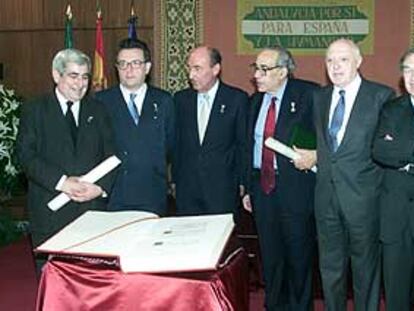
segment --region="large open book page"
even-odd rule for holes
[[[159,272],[203,270],[216,269],[221,255],[234,227],[232,214],[200,216],[172,217],[160,218],[156,215],[148,212],[130,211],[110,212],[88,211],[37,248],[36,252],[44,252],[52,254],[68,254],[88,256],[111,256],[119,258],[121,269],[125,272]]]

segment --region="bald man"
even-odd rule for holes
[[[219,79],[221,68],[221,56],[218,50],[210,47],[202,46],[192,50],[187,60],[188,73],[191,87],[177,93],[174,97],[176,108],[177,142],[173,173],[176,184],[176,205],[178,215],[197,215],[226,213],[230,212],[237,216],[238,210],[240,189],[244,183],[244,163],[246,132],[246,115],[248,96],[244,91],[226,84]]]
[[[360,50],[354,42],[346,39],[340,39],[331,43],[327,50],[325,60],[327,73],[332,84],[321,89],[314,97],[314,113],[317,136],[317,153],[318,169],[315,194],[315,212],[319,249],[320,265],[326,310],[346,310],[347,285],[346,284],[349,262],[351,263],[354,295],[355,310],[377,310],[379,301],[380,271],[379,218],[378,201],[382,172],[372,158],[372,144],[381,108],[385,102],[394,96],[393,90],[383,85],[366,80],[358,73],[362,60]]]

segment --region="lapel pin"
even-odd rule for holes
[[[158,118],[158,104],[155,102],[153,102],[153,106],[154,114],[153,118],[154,120]]]
[[[224,114],[226,107],[226,105],[222,104],[220,109],[220,113],[223,114]]]
[[[295,113],[296,111],[296,103],[295,102],[291,102],[290,105],[290,111],[291,113]]]
[[[91,123],[94,117],[92,116],[88,116],[87,121],[87,123]]]

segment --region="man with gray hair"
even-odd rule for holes
[[[263,268],[265,287],[265,302],[266,310],[287,310],[296,311],[312,309],[312,267],[315,245],[315,232],[313,216],[313,199],[315,175],[303,169],[299,169],[286,157],[273,151],[264,145],[266,138],[273,137],[285,144],[293,144],[297,147],[314,148],[314,146],[300,144],[300,138],[295,133],[307,133],[311,138],[314,134],[312,119],[312,93],[317,87],[316,83],[292,78],[292,73],[295,68],[295,63],[289,51],[280,46],[263,50],[258,55],[255,62],[251,65],[258,92],[252,95],[248,117],[248,176],[246,184],[247,195],[243,198],[244,208],[253,213],[257,228]]]
[[[414,51],[412,47],[402,55],[400,62],[400,66],[406,93],[397,98],[386,103],[382,110],[373,145],[373,158],[385,168],[380,204],[380,239],[382,243],[383,257],[383,274],[385,293],[386,310],[412,311],[413,302],[412,297],[414,265],[414,154]]]
[[[380,272],[379,217],[378,200],[382,175],[382,170],[372,159],[372,145],[380,111],[384,103],[394,95],[393,90],[386,86],[362,78],[358,72],[363,59],[358,46],[349,39],[338,39],[330,44],[326,52],[325,61],[327,73],[332,83],[314,94],[314,113],[317,136],[317,157],[318,169],[315,196],[315,213],[319,251],[319,260],[326,310],[346,310],[347,290],[347,272],[351,262],[355,310],[373,311],[378,309],[379,300]]]
[[[89,84],[91,65],[89,57],[80,51],[73,49],[66,49],[57,53],[53,60],[52,67],[52,75],[56,86],[54,91],[24,104],[23,106],[17,142],[17,153],[21,164],[29,182],[28,203],[28,210],[33,246],[36,247],[84,212],[91,209],[97,210],[104,209],[106,204],[103,199],[111,189],[112,175],[106,176],[96,184],[80,181],[79,178],[105,159],[114,154],[113,139],[110,123],[103,107],[89,98],[85,97]],[[51,210],[46,206],[49,201],[62,191],[71,198],[71,202],[56,211]],[[38,274],[45,260],[39,257],[36,261]]]

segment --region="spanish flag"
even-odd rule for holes
[[[102,13],[100,5],[97,10],[96,31],[96,43],[94,57],[94,67],[92,81],[93,90],[98,91],[107,88],[107,80],[105,72],[104,61],[104,47],[102,27]]]

